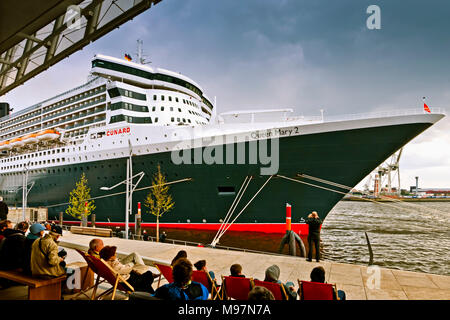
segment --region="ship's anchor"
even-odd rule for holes
[[[286,233],[282,239],[279,249],[279,253],[283,253],[282,252],[286,243],[289,247],[289,255],[291,255],[295,256],[296,254],[296,243],[297,243],[300,249],[300,256],[302,257],[306,257],[306,250],[304,245],[300,237],[295,232],[291,230],[291,205],[287,203],[286,206]]]

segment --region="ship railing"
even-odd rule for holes
[[[430,108],[431,113],[426,112],[423,108],[407,109],[394,110],[377,112],[360,113],[356,114],[340,115],[334,115],[330,116],[324,115],[324,117],[320,116],[304,117],[306,116],[292,117],[288,117],[285,121],[297,121],[301,120],[307,122],[315,123],[316,122],[330,122],[341,121],[356,120],[377,118],[381,118],[397,116],[404,116],[426,114],[446,114],[445,108],[434,107],[436,108]]]

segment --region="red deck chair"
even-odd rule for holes
[[[88,275],[89,271],[90,270],[98,275],[95,269],[94,265],[90,259],[90,255],[87,253],[81,250],[75,248],[75,249],[84,259],[88,265],[88,268],[82,281],[82,284],[84,284]],[[88,296],[86,292],[94,288],[96,288],[96,284],[95,284],[84,290],[82,290],[77,294],[71,298],[72,300],[76,299],[79,295],[83,294],[84,295],[88,298],[90,298],[90,296]],[[98,284],[102,283],[106,281],[107,280],[103,279]]]
[[[115,294],[117,290],[123,291],[128,294],[134,292],[134,288],[118,273],[109,266],[103,259],[99,259],[95,257],[89,255],[88,258],[93,265],[93,269],[96,273],[98,275],[97,278],[93,294],[92,295],[91,300],[100,300],[104,296],[112,292],[111,300],[114,300]],[[112,285],[113,287],[100,294],[99,296],[95,297],[96,291],[101,277]]]
[[[211,299],[214,300],[219,296],[219,291],[216,286],[215,283],[210,276],[208,272],[196,270],[193,270],[192,277],[191,275],[191,280],[194,281],[198,282],[202,284],[207,288],[211,295]]]
[[[222,299],[226,299],[230,300],[230,298],[237,300],[248,300],[248,295],[252,288],[253,279],[251,278],[236,277],[228,276],[222,276]]]
[[[172,266],[158,263],[154,263],[155,267],[159,270],[160,274],[162,274],[169,283],[173,283]],[[159,277],[158,286],[159,289],[161,277]]]
[[[288,296],[283,285],[278,283],[269,282],[257,280],[253,281],[254,286],[259,286],[264,287],[271,291],[274,296],[275,300],[288,300]]]
[[[337,292],[335,284],[330,284],[315,282],[306,281],[302,281],[298,280],[299,286],[300,296],[300,300],[337,300]]]

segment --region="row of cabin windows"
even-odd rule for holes
[[[52,163],[56,163],[65,162],[65,158],[55,158],[57,159],[52,159],[36,161],[33,161],[29,163],[29,166],[38,165],[43,165]],[[23,164],[12,165],[1,167],[2,170],[16,169],[21,168],[25,168],[25,164],[21,163]]]
[[[197,107],[198,109],[198,105],[195,103],[186,99],[182,99],[183,104],[192,105],[190,106]],[[153,100],[156,101],[158,100],[156,93],[154,96],[153,94]],[[160,100],[163,101],[165,101],[165,96],[163,95],[162,94]],[[168,101],[170,102],[172,101],[172,97],[170,96],[168,96]],[[175,102],[179,102],[179,101],[178,97],[175,97]]]
[[[134,123],[138,124],[147,123],[153,123],[151,117],[134,117],[121,114],[119,115],[111,116],[110,124],[111,123],[119,122],[121,121],[125,121],[128,123]],[[158,118],[156,116],[155,121],[155,123],[158,122]]]
[[[23,155],[5,159],[1,159],[0,162],[3,163],[12,162],[25,159],[28,159],[40,156],[44,156],[52,154],[56,154],[61,152],[65,152],[65,148],[61,148],[63,149],[55,149],[46,151],[42,151],[38,153],[34,153]]]
[[[111,98],[117,97],[120,96],[124,96],[135,99],[140,100],[146,101],[146,95],[144,94],[128,90],[121,88],[116,87],[114,88],[108,89],[108,93]]]
[[[102,60],[97,59],[92,62],[92,67],[99,67],[125,73],[132,75],[138,76],[146,79],[153,80],[157,80],[172,83],[186,88],[196,93],[197,95],[202,96],[202,91],[198,88],[190,83],[184,80],[171,76],[158,73],[153,73],[120,64]]]
[[[143,112],[148,112],[148,107],[146,106],[137,105],[125,102],[116,102],[118,103],[114,103],[108,106],[108,109],[113,111],[116,110],[123,109],[132,111]]]
[[[191,120],[189,119],[186,120],[185,118],[176,118],[178,124],[179,123],[181,122],[186,123],[191,123]],[[171,122],[174,122],[175,120],[175,118],[173,117],[171,117]]]
[[[195,115],[202,117],[202,115],[194,111],[188,110],[189,113]],[[164,111],[166,107],[162,106],[160,108],[161,111]],[[172,113],[174,110],[174,108],[173,107],[169,107],[169,109]],[[152,108],[152,111],[156,111],[156,107],[154,105]],[[177,108],[178,110],[178,112],[182,112],[182,109],[181,108]]]

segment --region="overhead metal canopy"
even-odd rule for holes
[[[96,40],[161,1],[161,0],[31,0],[24,1],[9,0],[0,0],[0,96],[4,94],[45,70],[62,59],[79,50],[91,42]]]

